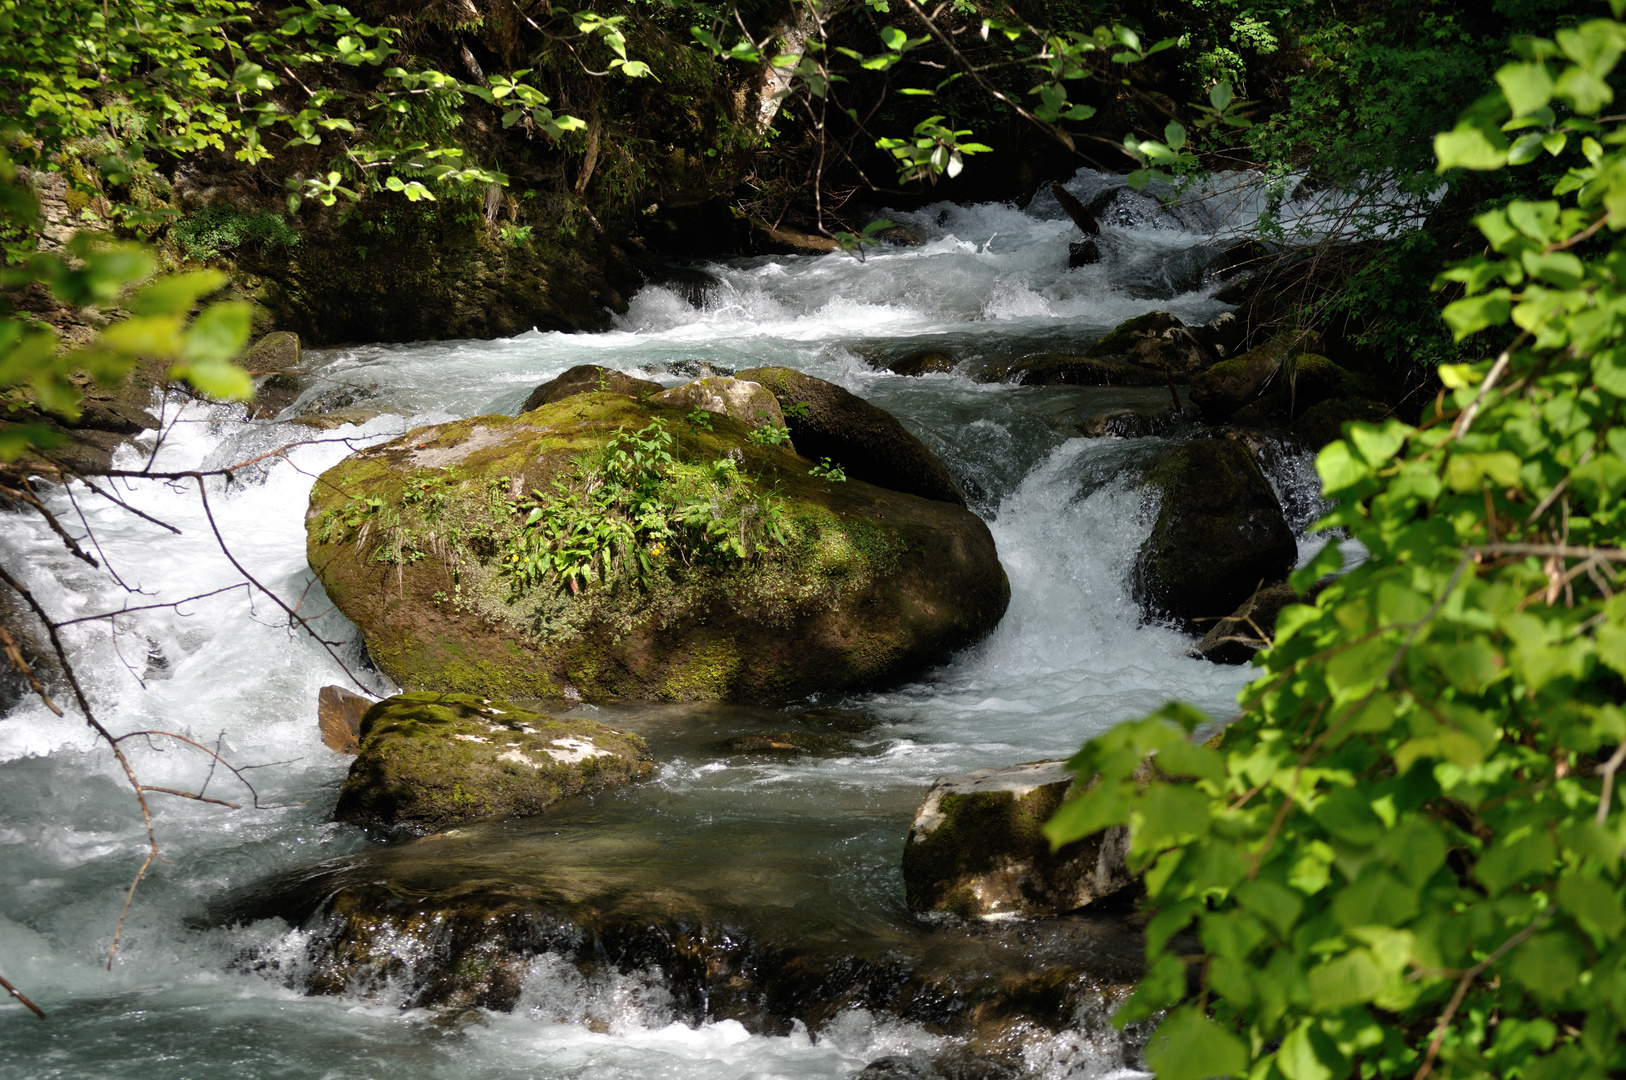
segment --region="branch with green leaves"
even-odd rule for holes
[[[1440,168],[1517,168],[1535,145],[1569,165],[1549,201],[1515,200],[1478,218],[1487,252],[1446,269],[1439,281],[1465,290],[1444,316],[1459,341],[1486,341],[1483,361],[1442,367],[1440,397],[1419,423],[1353,424],[1317,457],[1325,492],[1338,506],[1320,525],[1361,544],[1367,557],[1305,604],[1285,608],[1238,716],[1215,741],[1194,743],[1209,719],[1180,705],[1093,738],[1071,762],[1084,783],[1046,828],[1057,845],[1119,823],[1131,828],[1131,864],[1146,880],[1148,972],[1117,1021],[1163,1017],[1145,1055],[1160,1080],[1495,1077],[1606,1077],[1626,1068],[1626,827],[1613,782],[1626,757],[1626,291],[1618,271],[1626,257],[1626,128],[1603,114],[1626,33],[1617,16],[1580,23],[1547,40],[1516,43],[1523,55],[1438,146]],[[1293,577],[1300,591],[1343,568],[1338,539]]]

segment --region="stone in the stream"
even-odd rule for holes
[[[694,423],[688,407],[595,390],[514,417],[484,416],[421,428],[345,458],[314,485],[306,518],[308,561],[336,606],[361,629],[371,658],[405,689],[472,692],[494,697],[778,702],[905,679],[991,631],[1005,611],[1010,590],[987,525],[965,508],[850,479],[841,483],[810,474],[815,464],[784,445],[770,445],[729,415]],[[619,481],[615,517],[600,503],[612,468],[636,470],[639,481]],[[647,451],[625,441],[652,426],[665,443]]]
[[[286,371],[298,365],[302,357],[302,344],[298,334],[287,331],[276,331],[264,335],[248,347],[238,359],[238,363],[252,374],[258,375]]]
[[[651,380],[641,379],[610,368],[590,364],[574,366],[555,378],[536,387],[521,405],[520,412],[524,413],[580,394],[601,391],[622,394],[632,397],[646,397],[663,391],[661,385]]]
[[[1191,399],[1211,422],[1224,422],[1250,406],[1250,416],[1243,418],[1258,424],[1284,424],[1321,402],[1335,399],[1372,397],[1373,391],[1362,378],[1303,346],[1314,341],[1301,334],[1283,334],[1247,352],[1214,365],[1192,378]]]
[[[1219,617],[1235,610],[1261,583],[1283,579],[1294,564],[1298,548],[1277,497],[1245,442],[1228,439],[1197,439],[1171,448],[1146,472],[1146,484],[1159,494],[1159,511],[1151,532],[1138,553],[1132,584],[1134,597],[1149,613],[1189,624],[1194,620]]]
[[[1193,649],[1195,654],[1216,663],[1227,664],[1246,664],[1256,652],[1270,644],[1278,616],[1285,606],[1303,601],[1299,594],[1284,582],[1262,586],[1230,615],[1216,621]]]
[[[360,749],[361,720],[374,703],[372,699],[338,686],[329,685],[320,690],[318,700],[318,724],[325,745],[337,752],[354,755]]]
[[[1166,312],[1154,311],[1125,321],[1091,347],[1088,354],[1092,357],[1121,359],[1131,364],[1171,373],[1181,380],[1210,365],[1215,357],[1180,319]]]
[[[895,374],[911,377],[934,373],[950,373],[955,369],[956,363],[953,357],[941,351],[928,349],[910,352],[887,363],[886,368]]]
[[[1158,386],[1167,384],[1168,376],[1162,371],[1113,359],[1057,353],[1044,353],[992,365],[977,375],[980,382],[1009,382],[1024,386],[1061,385],[1096,386]]]
[[[1175,415],[1167,410],[1160,414],[1154,415],[1145,411],[1129,408],[1122,408],[1094,414],[1085,418],[1078,430],[1080,435],[1091,438],[1111,437],[1124,438],[1141,438],[1157,434],[1171,425],[1175,419]]]
[[[1069,260],[1068,264],[1070,268],[1077,268],[1099,263],[1103,258],[1099,242],[1095,237],[1087,237],[1071,241],[1069,245]]]
[[[334,813],[335,819],[394,836],[425,834],[467,821],[535,815],[567,796],[648,778],[654,768],[646,745],[640,737],[588,719],[561,720],[498,701],[465,694],[408,693],[372,704],[360,722],[360,749],[344,784]]]
[[[1134,882],[1123,863],[1128,849],[1128,830],[1117,826],[1053,852],[1041,828],[1063,802],[1075,778],[1062,761],[1052,761],[981,770],[937,779],[917,811],[904,851],[903,872],[907,905],[913,912],[944,911],[966,918],[1001,915],[1046,916],[1072,911],[1113,894]]]
[[[740,378],[724,376],[703,377],[653,395],[651,401],[732,417],[751,429],[770,424],[784,427],[784,417],[776,397],[759,383]]]
[[[929,500],[965,505],[963,494],[938,456],[889,413],[836,385],[786,367],[763,367],[740,371],[737,377],[762,383],[777,397],[797,449],[813,461],[826,458],[843,467],[850,478]]]

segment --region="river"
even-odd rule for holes
[[[1067,269],[1074,228],[1047,194],[1028,207],[942,205],[894,215],[924,242],[851,256],[736,259],[639,292],[610,333],[337,348],[307,352],[305,394],[277,420],[247,421],[242,408],[171,402],[155,469],[220,468],[299,439],[309,442],[210,489],[223,538],[258,580],[311,613],[327,606],[305,563],[303,514],[314,477],[359,445],[446,418],[516,410],[532,387],[578,363],[601,363],[674,385],[702,370],[783,363],[833,381],[888,409],[942,454],[992,531],[1012,587],[1010,610],[991,637],[915,682],[879,693],[803,703],[783,713],[715,707],[578,708],[645,732],[661,764],[652,783],[588,799],[528,826],[470,831],[447,856],[401,856],[328,819],[349,760],[323,747],[314,720],[318,688],[347,680],[341,664],[247,589],[162,607],[242,580],[218,549],[194,487],[140,481],[123,487],[131,504],[181,530],[177,536],[82,489],[50,495],[64,519],[90,527],[109,573],[75,561],[34,517],[9,516],[0,532],[2,557],[60,618],[146,607],[65,631],[92,700],[111,729],[179,731],[248,766],[260,806],[234,810],[152,795],[163,857],[137,892],[111,972],[104,961],[145,837],[126,780],[80,720],[26,701],[0,721],[0,971],[51,1013],[43,1024],[15,1005],[0,1005],[0,1076],[150,1078],[847,1077],[879,1058],[943,1061],[964,1038],[907,1012],[808,1001],[722,1011],[654,962],[585,965],[547,946],[528,954],[511,1009],[425,1005],[425,943],[401,940],[392,969],[309,995],[325,945],[320,924],[210,918],[223,897],[244,897],[315,864],[350,880],[493,860],[643,905],[662,889],[784,947],[972,965],[997,952],[1005,969],[1032,969],[1103,930],[1085,920],[1065,942],[1034,926],[976,928],[924,925],[905,911],[897,862],[913,809],[936,775],[1070,754],[1089,736],[1177,697],[1226,716],[1247,673],[1188,657],[1189,638],[1143,620],[1127,595],[1127,571],[1154,509],[1123,478],[1149,441],[1078,438],[1079,419],[1111,407],[1166,405],[1168,391],[984,385],[957,373],[901,378],[871,363],[915,349],[941,349],[960,359],[1085,345],[1125,318],[1159,308],[1198,324],[1225,310],[1205,286],[1179,293],[1184,253],[1247,208],[1168,216],[1126,196],[1103,264]],[[1113,991],[1104,990],[1061,1027],[1033,1027],[1013,1054],[1019,1076],[1099,1078],[1134,1068],[1134,1052],[1105,1023]],[[126,742],[146,784],[196,788],[208,771],[207,758],[156,738]],[[830,751],[786,757],[729,751],[728,737],[778,725],[834,731]],[[316,624],[378,694],[391,690],[363,664],[353,627],[331,612]],[[1305,459],[1288,459],[1272,480],[1302,508],[1312,484]],[[335,407],[355,423],[322,430],[292,420]],[[155,450],[151,433],[120,452],[120,465],[139,468]],[[207,793],[241,803],[249,793],[217,769]],[[1116,180],[1083,172],[1070,185],[1084,198]]]

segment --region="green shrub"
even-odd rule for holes
[[[170,228],[170,239],[182,248],[190,259],[205,261],[250,245],[269,251],[290,249],[300,242],[299,232],[279,214],[268,210],[243,211],[227,204],[213,204],[185,216]]]
[[[1615,781],[1626,757],[1626,145],[1619,116],[1598,118],[1614,96],[1608,80],[1626,45],[1626,24],[1603,18],[1560,30],[1552,41],[1520,39],[1494,90],[1435,142],[1440,166],[1493,171],[1550,156],[1570,166],[1550,201],[1516,201],[1476,218],[1487,249],[1441,276],[1467,294],[1443,312],[1456,339],[1478,341],[1487,359],[1438,368],[1446,389],[1422,423],[1354,424],[1317,459],[1326,494],[1340,501],[1326,522],[1364,545],[1370,557],[1306,604],[1285,608],[1237,719],[1215,745],[1189,741],[1206,718],[1179,705],[1092,739],[1071,762],[1080,776],[1101,779],[1062,807],[1046,829],[1058,845],[1116,823],[1131,826],[1131,867],[1146,874],[1148,971],[1118,1021],[1164,1016],[1146,1056],[1161,1080],[1514,1077],[1531,1080],[1600,1080],[1626,1071],[1626,823]],[[1301,590],[1342,565],[1336,543],[1294,577]]]

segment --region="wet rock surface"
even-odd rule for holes
[[[766,385],[778,400],[798,451],[812,461],[828,458],[845,469],[849,477],[908,495],[965,506],[964,496],[940,458],[889,413],[834,384],[785,367],[766,367],[739,371],[738,377]]]
[[[1121,359],[1129,363],[1176,375],[1181,381],[1211,365],[1217,358],[1180,319],[1166,312],[1152,312],[1125,321],[1090,348],[1090,356]]]
[[[318,697],[318,725],[325,745],[336,752],[354,755],[360,751],[361,722],[375,700],[353,692],[342,687],[330,685],[322,688]]]
[[[371,706],[359,723],[359,751],[341,791],[333,817],[390,836],[415,836],[474,820],[534,816],[565,797],[648,778],[655,768],[642,738],[589,719],[561,720],[502,702],[460,694],[410,693],[388,698]]]
[[[942,911],[964,918],[1010,915],[1047,916],[1073,911],[1116,894],[1135,882],[1123,864],[1128,850],[1128,830],[1118,826],[1053,852],[1041,826],[1055,813],[1075,781],[1061,760],[987,769],[938,779],[917,811],[905,847],[902,868],[908,906],[915,911]]]
[[[1276,622],[1281,610],[1289,604],[1307,602],[1288,584],[1282,582],[1262,586],[1230,615],[1214,622],[1193,650],[1196,654],[1215,663],[1242,664],[1249,662],[1254,654],[1271,643]]]
[[[1131,584],[1134,597],[1152,615],[1169,617],[1183,624],[1233,611],[1263,583],[1282,579],[1293,566],[1298,546],[1276,496],[1247,445],[1238,440],[1209,437],[1174,446],[1147,470],[1146,482],[1159,496],[1159,511],[1150,535],[1138,552]]]

